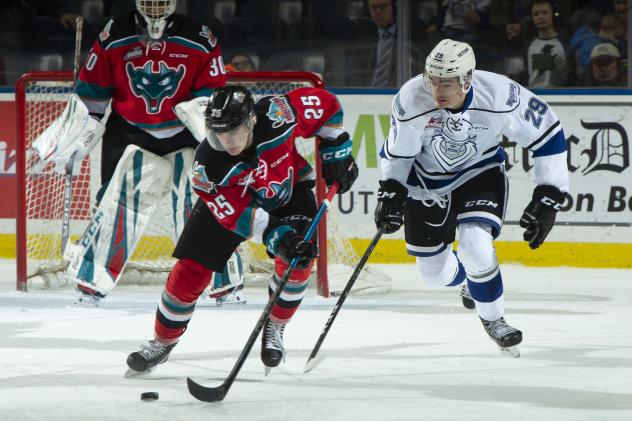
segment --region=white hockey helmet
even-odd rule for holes
[[[437,44],[429,54],[426,59],[425,68],[425,75],[443,78],[458,77],[459,83],[464,90],[467,82],[471,80],[476,64],[475,56],[472,48],[469,44],[449,39],[444,39]]]
[[[136,0],[136,6],[138,13],[145,19],[147,26],[147,33],[151,39],[161,39],[169,17],[176,11],[177,0]]]

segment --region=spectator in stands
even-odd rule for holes
[[[527,51],[528,73],[528,87],[533,88],[541,88],[566,85],[568,70],[566,53],[555,24],[555,7],[551,0],[534,0],[530,6],[530,12],[531,22],[537,31],[537,35],[530,43]]]
[[[617,47],[607,42],[596,45],[593,49],[590,58],[590,73],[581,79],[581,85],[589,87],[624,87],[627,83],[626,76],[621,63],[621,56]]]
[[[448,38],[468,43],[476,43],[479,39],[478,34],[482,29],[486,29],[490,27],[488,17],[491,0],[443,0],[443,1],[438,13],[433,20],[433,23],[426,28],[427,32],[432,33],[437,32],[436,38],[441,39]]]
[[[580,79],[591,72],[591,58],[594,47],[605,42],[609,42],[615,44],[619,50],[620,56],[622,51],[627,49],[625,41],[623,38],[625,32],[621,18],[614,14],[608,14],[598,22],[592,21],[580,27],[573,35],[570,40],[571,52],[576,64],[576,72]]]
[[[397,32],[396,17],[393,0],[368,0],[368,7],[371,18],[377,27],[378,39],[371,86],[378,87],[396,86],[396,38]]]
[[[56,0],[8,0],[3,2],[3,6],[0,10],[0,48],[4,47],[10,50],[18,51],[22,50],[39,51],[47,51],[51,49],[56,49],[63,53],[73,51],[75,22],[78,15],[66,12]]]
[[[248,54],[242,53],[235,53],[229,61],[229,62],[226,66],[226,71],[256,71],[256,67],[253,60]]]

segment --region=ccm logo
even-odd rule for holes
[[[540,199],[540,200],[543,204],[554,209],[558,211],[561,209],[562,203],[559,203],[555,200],[545,196]]]
[[[494,208],[498,207],[498,203],[488,200],[487,200],[481,199],[483,200],[469,201],[465,203],[465,207],[480,206],[489,206]]]
[[[326,152],[321,155],[321,160],[326,161],[342,159],[348,156],[351,152],[352,147],[350,147],[345,149],[332,152]]]

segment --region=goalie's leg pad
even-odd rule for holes
[[[156,339],[166,343],[174,342],[184,333],[191,318],[198,298],[209,284],[213,273],[212,270],[191,259],[181,259],[175,265],[170,274],[157,309],[154,332]]]
[[[293,270],[284,288],[272,310],[270,318],[273,322],[286,324],[290,320],[297,310],[303,298],[308,285],[309,279],[314,263],[313,259],[309,266],[304,269],[297,269]],[[273,294],[281,280],[281,277],[289,265],[276,256],[275,261],[275,273],[271,276],[269,286],[269,295]]]
[[[243,265],[241,257],[236,250],[231,256],[222,272],[215,272],[213,278],[212,287],[209,292],[209,296],[212,298],[218,298],[243,285]]]
[[[70,262],[65,275],[74,282],[96,291],[104,296],[114,288],[128,260],[150,221],[162,196],[172,171],[169,161],[133,145],[129,145],[123,154],[93,217],[77,245],[68,247],[64,257]]]
[[[503,287],[502,278],[493,244],[492,229],[486,224],[475,222],[459,223],[459,234],[458,257],[462,263],[467,274],[468,286],[471,295],[476,304],[476,308],[480,316],[486,320],[496,320],[503,316],[504,310]]]
[[[170,204],[169,212],[173,226],[171,231],[171,235],[174,242],[177,242],[187,221],[190,216],[193,209],[193,205],[197,200],[197,196],[194,192],[189,178],[189,174],[193,164],[194,152],[193,148],[185,148],[166,155],[163,157],[171,162],[173,170],[173,176],[165,193],[168,197],[163,201]]]

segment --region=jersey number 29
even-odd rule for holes
[[[535,128],[539,128],[541,124],[543,116],[548,110],[548,106],[542,101],[535,97],[530,97],[528,104],[528,108],[525,112],[524,118],[528,121],[531,121]]]

